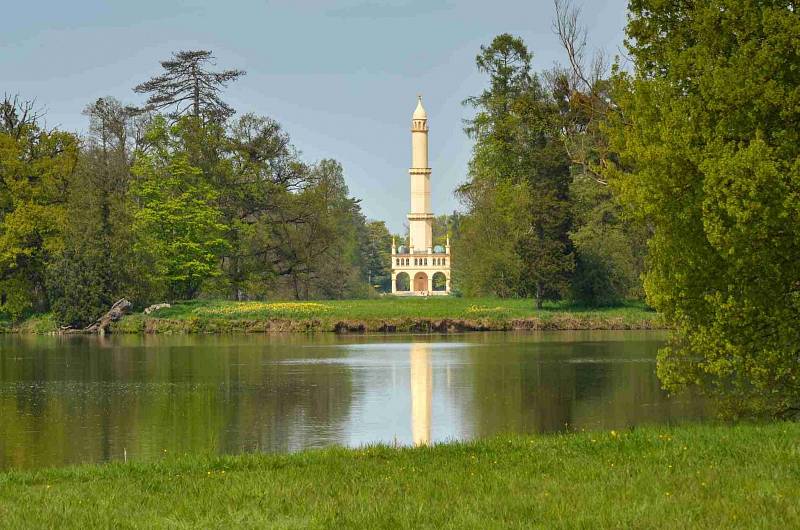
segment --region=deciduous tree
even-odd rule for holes
[[[631,73],[617,71],[611,147],[620,157],[606,174],[619,194],[654,228],[645,283],[648,299],[676,330],[673,345],[660,353],[658,373],[671,391],[694,385],[719,398],[729,413],[778,414],[796,413],[800,407],[800,234],[795,228],[800,220],[800,74],[800,15],[793,1],[711,0],[704,2],[665,2],[650,0],[631,0],[626,40],[634,68]]]
[[[1,106],[4,119],[0,125],[0,306],[13,317],[18,318],[31,309],[41,311],[48,309],[49,301],[45,286],[47,262],[63,248],[63,235],[66,224],[66,204],[69,180],[75,169],[79,147],[77,138],[72,134],[44,129],[38,121],[38,117],[31,106],[7,98]]]
[[[205,281],[220,274],[219,259],[227,244],[224,235],[227,228],[222,221],[222,214],[215,204],[218,194],[202,177],[202,170],[192,165],[180,141],[183,128],[192,126],[187,122],[196,118],[182,118],[170,128],[162,118],[156,118],[147,136],[148,152],[140,152],[132,169],[136,179],[132,186],[132,197],[137,207],[133,215],[135,232],[137,237],[136,248],[141,254],[151,254],[155,269],[150,274],[162,284],[169,299],[188,299],[197,295]]]
[[[489,76],[489,87],[478,96],[470,98],[465,102],[476,108],[477,113],[467,124],[466,131],[475,142],[469,168],[469,180],[457,190],[469,212],[462,225],[458,249],[465,263],[459,266],[460,285],[467,294],[483,294],[535,296],[539,307],[545,298],[558,298],[565,290],[567,276],[574,266],[568,234],[569,224],[568,192],[569,178],[569,162],[556,130],[554,118],[557,108],[551,96],[546,93],[537,76],[531,72],[531,55],[521,39],[505,34],[496,37],[489,46],[482,46],[476,61],[479,70]]]

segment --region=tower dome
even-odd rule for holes
[[[422,103],[421,98],[421,94],[418,97],[418,102],[415,110],[413,114],[412,119],[417,120],[427,120],[427,115]]]

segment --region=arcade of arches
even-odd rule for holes
[[[435,272],[431,275],[423,271],[419,271],[413,274],[413,283],[410,274],[406,272],[399,272],[395,278],[395,292],[446,292],[448,279],[446,273],[439,271]]]

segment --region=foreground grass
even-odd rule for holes
[[[484,441],[402,449],[375,447],[353,450],[337,448],[284,455],[247,455],[232,457],[169,457],[157,463],[115,464],[0,474],[0,520],[4,527],[56,527],[60,528],[119,527],[167,527],[386,528],[409,527],[484,528],[494,527],[597,528],[800,528],[800,424],[777,423],[765,425],[713,426],[694,425],[675,428],[642,428],[631,431],[524,437],[499,437]]]
[[[117,332],[240,332],[293,331],[443,331],[533,329],[652,329],[661,327],[660,317],[642,304],[634,303],[612,308],[592,309],[551,303],[541,310],[535,309],[535,301],[523,299],[471,299],[447,297],[386,297],[378,299],[299,302],[239,302],[198,300],[180,303],[146,316],[141,314],[128,316],[114,327]]]

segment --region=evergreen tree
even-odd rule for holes
[[[169,116],[174,119],[188,115],[215,121],[223,121],[234,113],[233,109],[221,99],[220,93],[229,83],[246,74],[241,70],[226,70],[219,72],[211,71],[208,67],[214,63],[212,51],[199,50],[173,52],[173,58],[160,63],[166,72],[138,85],[133,89],[138,93],[148,94],[147,109],[157,111],[170,110]]]
[[[368,221],[365,226],[364,236],[361,243],[362,247],[360,252],[363,257],[365,271],[369,285],[382,292],[391,292],[391,249],[392,237],[384,221]]]

